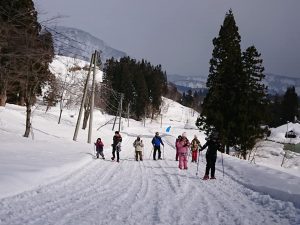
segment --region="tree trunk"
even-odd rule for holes
[[[7,97],[7,92],[6,94],[7,88],[7,82],[3,81],[1,81],[1,85],[0,96],[0,106],[4,106],[6,105]]]
[[[0,94],[0,106],[5,106],[7,98],[6,93],[4,94]]]
[[[226,148],[226,154],[230,155],[229,154],[229,145],[227,143]]]
[[[61,116],[63,111],[64,110],[60,109],[60,113],[59,117],[58,124],[60,124],[61,118]]]
[[[85,108],[83,123],[82,128],[82,129],[86,129],[88,120],[90,113],[90,107],[89,107]]]
[[[30,122],[31,114],[31,105],[28,100],[28,103],[26,100],[26,127],[24,137],[29,137],[31,126],[31,120]]]

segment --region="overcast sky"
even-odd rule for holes
[[[207,75],[213,46],[212,39],[217,36],[226,12],[232,8],[241,37],[242,50],[253,44],[262,55],[266,72],[270,73],[300,77],[300,0],[105,0],[35,0],[36,8],[43,13],[42,19],[49,18],[58,15],[66,16],[57,21],[56,25],[75,27],[86,31],[103,40],[112,47],[126,52],[130,56],[137,59],[145,58],[153,64],[161,64],[168,74],[193,75]]]

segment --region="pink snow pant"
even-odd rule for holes
[[[179,153],[179,169],[187,169],[187,154],[185,153]]]

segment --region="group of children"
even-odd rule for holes
[[[178,136],[175,143],[176,151],[176,161],[179,161],[179,169],[188,169],[187,166],[188,157],[189,153],[189,149],[191,149],[192,155],[192,161],[190,162],[197,162],[197,160],[199,148],[201,148],[200,142],[195,134],[194,138],[190,143],[186,136],[186,135],[185,131],[183,134]]]
[[[208,147],[206,154],[206,162],[207,160],[205,175],[203,178],[205,180],[209,179],[209,173],[211,170],[211,175],[210,179],[215,179],[215,165],[217,154],[217,150],[219,150],[220,146],[217,133],[212,133],[207,140],[207,141],[202,147],[196,135],[195,135],[193,140],[190,143],[186,135],[185,131],[183,134],[178,136],[175,143],[176,151],[176,161],[179,161],[179,169],[184,170],[188,169],[187,163],[188,165],[189,148],[191,151],[192,158],[191,163],[198,163],[198,153]],[[122,138],[119,132],[116,131],[113,137],[112,152],[112,158],[113,162],[117,156],[117,162],[119,162],[119,154],[121,150],[121,146]],[[156,154],[158,151],[158,159],[161,160],[161,151],[160,146],[164,144],[158,132],[156,132],[152,140],[153,150],[153,160],[156,160]],[[144,145],[142,140],[140,136],[137,136],[136,140],[132,143],[135,149],[135,160],[138,161],[138,160],[143,161],[143,149]],[[96,148],[96,156],[98,159],[100,154],[104,160],[103,147],[104,145],[100,138],[98,138],[95,144]]]

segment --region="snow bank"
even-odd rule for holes
[[[269,195],[273,198],[281,200],[287,202],[292,202],[296,207],[300,208],[300,178],[296,176],[289,174],[263,166],[249,163],[249,161],[240,160],[236,158],[228,156],[223,154],[224,171],[226,175],[231,177],[232,179],[253,190],[260,192],[264,194]],[[218,160],[219,165],[221,164],[222,157],[219,153]]]

